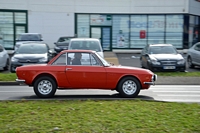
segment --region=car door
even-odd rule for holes
[[[80,53],[82,54],[81,65],[72,65],[71,61],[66,67],[66,76],[72,88],[104,88],[106,84],[106,71],[103,65],[98,61],[96,56],[92,54],[88,53]],[[68,53],[68,58],[70,58],[73,60],[75,53]]]

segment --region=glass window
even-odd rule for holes
[[[182,48],[183,46],[183,15],[166,15],[166,43],[171,44],[177,48]]]
[[[22,13],[16,12],[18,13],[14,13],[15,19],[15,23],[20,23],[25,24],[26,22],[26,13]]]
[[[13,49],[14,45],[14,38],[13,33],[14,35],[13,22],[13,13],[11,12],[0,12],[0,42],[5,48],[6,49]]]
[[[164,39],[165,25],[165,16],[163,15],[149,15],[148,20],[148,44],[163,43],[164,43]]]
[[[115,48],[128,48],[129,46],[129,15],[113,15],[112,17],[113,21],[112,32],[112,45],[113,43],[112,47]]]
[[[130,26],[131,30],[130,37],[131,35],[130,40],[130,47],[133,48],[142,48],[146,46],[147,42],[146,31],[147,33],[147,15],[131,15]]]
[[[110,26],[112,21],[111,20],[111,15],[101,15],[97,14],[99,15],[90,15],[90,25],[106,25]]]
[[[68,62],[68,65],[70,63],[71,59],[70,58],[66,58],[66,53],[65,53],[61,55],[56,59],[58,60],[54,61],[55,62],[51,65],[66,65],[66,62]]]
[[[77,25],[77,37],[89,37],[89,32],[90,34],[89,28],[90,30],[89,26],[90,27],[89,15],[80,14],[82,15],[77,15],[77,22],[78,20]]]

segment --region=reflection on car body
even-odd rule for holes
[[[43,97],[43,98],[55,96],[54,95],[57,89],[95,89],[114,90],[118,91],[122,97],[136,97],[139,93],[141,89],[147,89],[151,86],[149,85],[153,85],[157,79],[157,75],[150,71],[145,69],[133,67],[119,66],[112,66],[104,59],[97,52],[89,50],[64,50],[56,56],[47,64],[36,65],[32,65],[17,67],[16,72],[18,79],[16,79],[17,82],[24,83],[30,86],[33,86],[35,94],[39,97]],[[81,63],[78,65],[73,65],[72,61],[77,53],[82,54],[81,59]]]
[[[140,58],[141,65],[143,68],[147,68],[153,71],[182,71],[184,72],[186,68],[186,65],[185,60],[181,54],[179,54],[174,46],[170,44],[149,44],[142,50]]]

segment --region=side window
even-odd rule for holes
[[[55,62],[51,65],[66,65],[66,62],[68,62],[68,59],[66,57],[66,53],[65,53],[61,55],[56,59],[58,60],[54,61]]]
[[[95,55],[90,54],[91,64],[91,65],[96,66],[100,66],[100,64],[98,60],[95,60],[97,59],[93,56]]]
[[[197,44],[194,49],[198,51],[200,51],[200,44]]]

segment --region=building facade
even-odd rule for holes
[[[61,36],[91,37],[100,39],[103,49],[108,51],[121,50],[129,50],[142,49],[146,44],[153,43],[170,43],[179,49],[187,49],[200,40],[200,2],[197,0],[140,0],[84,0],[76,0],[72,1],[68,0],[33,0],[35,1],[27,0],[18,0],[14,1],[10,0],[0,0],[0,43],[8,50],[14,50],[15,40],[18,34],[26,32],[35,33],[40,33],[43,35],[43,39],[50,47],[54,47],[54,42]]]

